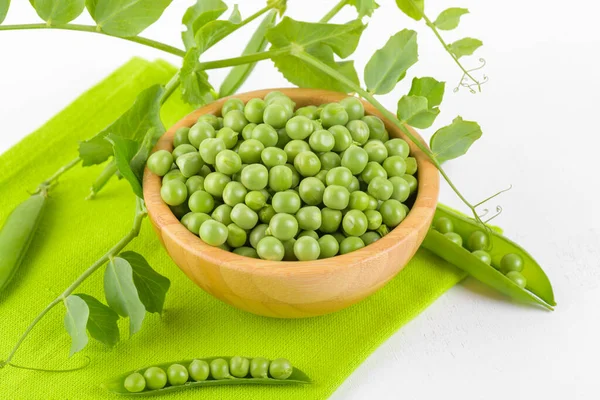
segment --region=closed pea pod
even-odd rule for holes
[[[490,259],[491,266],[488,262],[486,255],[481,253],[473,254],[466,249],[453,243],[446,237],[439,230],[454,229],[452,233],[469,238],[474,232],[483,229],[475,221],[442,205],[438,205],[435,216],[435,225],[437,230],[430,230],[425,239],[423,246],[447,261],[469,273],[475,278],[511,297],[521,301],[535,303],[549,309],[556,305],[551,284],[547,276],[539,265],[524,249],[500,234],[489,229],[486,233],[489,240],[489,248],[485,250]],[[522,270],[519,274],[525,279],[526,289],[520,286],[524,283],[519,276],[508,277],[498,270],[502,264],[502,259],[508,255],[512,258],[519,258]],[[505,260],[504,265],[509,261]],[[512,272],[507,269],[507,273]]]
[[[0,292],[9,284],[21,263],[28,249],[41,220],[47,197],[46,189],[44,188],[38,194],[34,194],[14,209],[7,219],[4,225],[0,231]]]
[[[283,385],[306,384],[311,383],[310,378],[302,371],[295,367],[286,359],[281,358],[272,361],[261,357],[251,359],[238,356],[232,357],[213,357],[158,364],[122,374],[104,383],[102,387],[112,393],[131,396],[141,396],[165,394],[173,392],[208,386],[237,385],[249,384],[262,385]],[[184,377],[188,377],[184,383],[175,385],[168,383],[160,388],[161,378],[156,383],[156,389],[152,388],[147,377],[161,371],[169,371],[169,369],[178,371]]]

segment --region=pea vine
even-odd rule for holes
[[[478,123],[457,118],[434,133],[428,147],[417,138],[409,127],[422,129],[431,127],[439,114],[446,84],[431,77],[413,77],[409,92],[398,99],[396,113],[389,112],[375,97],[390,93],[418,60],[417,32],[404,28],[392,36],[373,55],[365,67],[362,86],[353,62],[348,59],[356,49],[366,25],[364,21],[380,7],[372,0],[341,0],[316,23],[298,21],[286,16],[286,0],[268,0],[265,7],[244,19],[236,6],[223,18],[229,8],[222,0],[199,0],[186,11],[182,19],[185,29],[182,33],[183,49],[138,35],[159,19],[172,0],[29,0],[44,23],[1,25],[9,11],[10,0],[0,0],[0,31],[34,29],[60,29],[105,35],[141,44],[183,58],[181,68],[166,85],[154,85],[141,92],[132,107],[105,129],[79,144],[79,155],[41,184],[38,191],[51,189],[61,176],[77,165],[87,166],[105,164],[105,168],[91,185],[89,199],[95,197],[115,174],[127,180],[136,196],[136,210],[131,230],[103,256],[88,268],[32,321],[0,366],[11,365],[12,358],[35,326],[51,309],[62,303],[65,307],[65,328],[72,338],[71,355],[82,350],[88,342],[88,335],[112,347],[120,340],[117,324],[119,317],[129,317],[130,335],[140,330],[146,312],[161,312],[170,281],[152,269],[140,254],[124,250],[138,234],[146,214],[142,191],[143,168],[152,149],[165,130],[160,118],[160,108],[178,89],[184,101],[195,106],[202,106],[218,98],[234,94],[250,75],[257,61],[270,59],[288,81],[300,87],[326,89],[356,94],[370,103],[405,134],[407,138],[428,156],[457,195],[472,211],[476,220],[481,222],[474,207],[455,186],[441,164],[463,155],[482,134]],[[424,0],[396,0],[397,7],[403,14],[417,21],[423,20],[463,73],[458,86],[479,90],[487,78],[479,82],[459,60],[473,53],[483,44],[478,39],[466,38],[447,44],[439,31],[455,29],[468,10],[461,8],[448,8],[432,22],[424,12]],[[229,35],[260,17],[263,18],[240,56],[205,62],[203,53]],[[106,264],[104,277],[106,305],[91,296],[75,292],[82,282]],[[206,70],[232,68],[217,92],[210,82]],[[341,24],[328,23],[345,6],[356,7],[357,19]],[[86,9],[97,24],[93,26],[70,23]]]

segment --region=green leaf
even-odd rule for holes
[[[374,10],[380,6],[373,0],[350,0],[348,4],[352,5],[352,6],[356,7],[358,14],[359,18],[362,18],[364,16],[369,16],[369,17],[373,14]]]
[[[72,295],[63,300],[66,308],[66,312],[64,320],[64,324],[65,328],[71,337],[72,342],[70,349],[70,356],[82,350],[88,344],[88,338],[86,330],[89,314],[89,309],[85,301],[78,297],[73,295]]]
[[[217,19],[227,10],[227,6],[222,0],[197,0],[195,5],[189,7],[183,17],[182,22],[186,27],[187,29],[182,32],[182,39],[186,48],[189,49],[195,46],[195,34],[200,28],[209,22]]]
[[[40,17],[49,25],[59,25],[68,23],[78,17],[83,11],[85,7],[85,0],[30,0],[30,2]]]
[[[428,105],[427,98],[420,96],[403,95],[398,102],[397,113],[398,119],[403,123],[408,123],[410,126],[410,120],[421,113],[428,111]]]
[[[321,45],[328,45],[340,58],[345,58],[352,54],[357,46],[361,35],[366,26],[359,20],[352,21],[346,24],[334,24],[312,23],[296,21],[286,16],[280,23],[267,31],[267,38],[275,49],[291,46],[297,51],[302,49],[307,50],[312,46]]]
[[[431,148],[435,156],[440,163],[459,157],[465,154],[473,143],[482,136],[482,132],[480,127],[475,121],[465,121],[459,116],[453,120],[452,124],[439,129],[432,137],[430,143]]]
[[[197,48],[203,53],[234,31],[239,27],[239,24],[226,20],[216,20],[208,23],[200,28],[196,33],[195,39]]]
[[[424,9],[424,0],[396,0],[396,3],[399,9],[405,14],[411,18],[418,21],[423,17]]]
[[[89,317],[87,321],[87,329],[93,338],[111,347],[115,345],[119,342],[120,336],[119,329],[117,323],[119,316],[118,314],[95,298],[85,294],[79,293],[69,297],[78,297],[86,303],[89,310]]]
[[[219,92],[219,97],[225,97],[231,95],[237,91],[246,80],[254,68],[257,63],[251,63],[233,67],[222,83]],[[253,54],[263,51],[266,47],[268,42],[265,36],[266,31],[274,25],[276,18],[276,10],[271,10],[265,17],[252,36],[242,54],[243,55]]]
[[[407,122],[410,126],[421,129],[425,129],[431,127],[435,121],[440,112],[439,108],[432,109],[426,110],[414,116]]]
[[[458,58],[465,56],[472,55],[483,43],[479,39],[471,38],[463,38],[453,43],[448,46],[450,52],[454,54]]]
[[[300,87],[311,88],[317,88],[347,93],[351,90],[337,80],[324,73],[319,69],[291,55],[284,55],[273,58],[274,64],[287,80]],[[331,47],[324,45],[313,45],[305,50],[305,51],[345,76],[358,85],[359,83],[357,74],[352,61],[336,62]]]
[[[102,32],[112,35],[122,37],[131,37],[139,34],[159,19],[163,12],[170,4],[172,0],[86,0],[87,8],[98,27]]]
[[[157,134],[164,133],[165,129],[160,119],[160,100],[165,88],[158,85],[153,85],[139,94],[131,108],[128,110],[109,126],[92,138],[79,143],[79,154],[83,161],[83,166],[88,166],[102,163],[108,159],[113,153],[111,144],[104,139],[109,133],[139,142],[145,136],[149,129],[154,128]]]
[[[165,297],[170,285],[170,280],[157,272],[150,266],[144,257],[137,253],[129,251],[119,254],[120,257],[128,261],[132,268],[134,282],[138,292],[141,301],[148,312],[161,313],[164,307]]]
[[[427,98],[428,102],[428,108],[431,109],[441,104],[445,89],[445,82],[440,82],[433,78],[429,77],[424,77],[422,78],[414,78],[412,82],[411,88],[408,94],[415,96],[422,96]]]
[[[199,58],[202,52],[196,47],[189,49],[184,58],[183,64],[180,71],[180,80],[182,97],[184,101],[190,104],[198,106],[206,104],[213,100],[212,95],[213,88],[209,82],[207,73],[200,68]]]
[[[0,0],[0,24],[3,22],[6,17],[7,14],[10,6],[10,0]]]
[[[140,146],[138,142],[129,139],[125,139],[120,136],[112,134],[109,134],[106,138],[107,141],[111,143],[113,147],[114,159],[119,172],[123,178],[125,178],[130,184],[135,195],[143,199],[142,183],[141,182],[131,168],[130,162],[137,153]]]
[[[388,40],[384,47],[376,51],[367,64],[365,68],[364,77],[368,90],[372,93],[377,94],[386,94],[393,90],[397,83],[403,76],[410,67],[418,61],[417,35],[415,31],[404,29],[393,36]]]
[[[146,310],[143,304],[140,300],[133,278],[132,268],[128,261],[119,257],[117,257],[109,261],[104,276],[104,287],[105,295],[108,305],[121,316],[130,318],[130,336],[139,331],[145,318]]]
[[[150,155],[152,150],[162,135],[163,133],[161,132],[157,134],[157,130],[154,128],[150,128],[146,134],[139,147],[138,151],[131,160],[129,164],[133,172],[137,178],[139,182],[143,182],[143,176],[144,170],[147,160]],[[122,174],[118,171],[119,173],[118,175],[120,180],[122,178]]]
[[[461,16],[469,13],[468,9],[464,8],[448,8],[440,13],[436,20],[434,21],[434,25],[441,30],[451,30],[457,28],[459,24]]]

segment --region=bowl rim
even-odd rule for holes
[[[160,197],[161,178],[145,167],[143,181],[143,194],[150,219],[160,239],[164,243],[161,235],[169,235],[170,239],[182,248],[200,258],[224,268],[261,275],[278,275],[285,276],[332,272],[341,269],[345,269],[358,262],[362,263],[376,257],[382,252],[387,252],[400,245],[412,236],[415,230],[422,230],[425,225],[429,226],[435,212],[439,190],[439,173],[427,155],[420,150],[396,127],[368,102],[359,99],[363,103],[366,115],[373,115],[382,119],[391,137],[401,137],[409,143],[410,155],[416,158],[418,167],[417,171],[418,181],[417,195],[412,208],[403,221],[386,235],[377,241],[356,251],[330,258],[311,261],[273,261],[250,258],[208,245],[186,228],[176,217]],[[245,101],[257,97],[263,98],[269,92],[280,91],[299,104],[316,97],[315,103],[322,103],[338,101],[351,95],[343,93],[318,89],[292,88],[272,88],[241,93],[223,98],[195,110],[173,125],[159,140],[152,151],[164,150],[173,151],[172,137],[179,128],[192,126],[201,115],[208,114],[220,115],[220,110],[224,102],[231,98],[239,98]],[[406,127],[427,147],[422,137],[411,128]],[[413,253],[417,250],[424,237],[424,233],[416,243]]]

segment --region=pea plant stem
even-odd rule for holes
[[[92,185],[90,189],[90,194],[86,198],[86,200],[90,200],[94,198],[105,186],[118,170],[116,163],[113,158],[113,160],[109,161],[107,165],[96,179]]]
[[[48,25],[44,23],[37,24],[26,24],[4,25],[0,25],[0,31],[18,30],[37,29],[53,29],[77,31],[95,33],[118,38],[144,45],[150,47],[181,57],[185,56],[185,51],[182,50],[170,45],[150,39],[137,36],[129,37],[121,37],[110,35],[100,31],[98,31],[96,26],[75,24],[53,25]]]
[[[266,51],[233,58],[225,59],[218,60],[200,63],[200,69],[206,70],[224,68],[240,65],[251,63],[275,57],[279,55],[288,54],[292,51],[290,46],[287,46],[280,49]]]
[[[147,214],[144,202],[141,198],[136,198],[136,211],[132,227],[128,233],[124,236],[105,254],[84,271],[70,286],[44,308],[34,319],[26,329],[13,348],[6,359],[0,362],[0,368],[9,365],[16,352],[32,330],[46,314],[58,304],[64,301],[70,295],[91,275],[102,266],[110,259],[116,256],[134,239],[139,235],[142,223]]]
[[[326,14],[321,18],[319,22],[322,23],[326,23],[330,21],[343,7],[347,5],[349,0],[341,0]]]
[[[81,162],[81,157],[77,157],[72,160],[58,169],[54,174],[44,181],[39,185],[36,192],[39,192],[43,190],[47,190],[51,186],[56,183],[60,176],[61,176],[68,171]]]
[[[431,29],[438,40],[457,65],[463,72],[464,76],[466,76],[472,80],[474,84],[478,87],[478,91],[481,91],[481,82],[474,78],[470,73],[461,63],[457,57],[453,54],[448,45],[442,37],[437,28],[429,18],[423,13],[423,18],[427,26]]]

